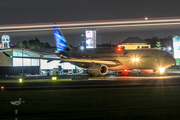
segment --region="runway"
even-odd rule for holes
[[[76,79],[74,79],[75,77],[73,76],[68,76],[72,78],[66,79],[68,78],[62,78],[62,75],[60,79],[58,75],[58,80],[54,81],[52,81],[50,77],[46,78],[37,77],[35,78],[24,78],[22,83],[19,83],[18,79],[4,79],[0,81],[0,86],[2,87],[3,85],[3,89],[1,88],[2,91],[6,90],[46,90],[65,89],[72,89],[99,88],[104,88],[123,87],[146,87],[150,86],[154,87],[161,86],[179,86],[180,84],[180,76],[159,76],[161,77],[156,76],[152,77],[136,76],[131,77],[131,76],[116,76],[112,75],[114,76],[98,77],[85,78],[85,76],[81,77],[78,78],[76,75]]]

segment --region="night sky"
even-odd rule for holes
[[[165,0],[161,1],[145,0],[113,0],[109,1],[101,0],[28,0],[30,1],[24,0],[2,0],[0,3],[0,15],[1,13],[0,25],[14,24],[35,23],[63,22],[74,21],[100,20],[119,19],[123,19],[142,18],[147,17],[151,18],[156,17],[169,17],[180,16],[180,1],[176,0]],[[119,33],[119,38],[117,33],[109,33],[101,34],[102,39],[104,35],[113,41],[111,43],[115,43],[130,36],[138,36],[143,38],[156,36],[156,33],[159,34],[165,33],[164,36],[165,38],[173,32],[166,33],[161,30],[154,33],[148,33],[146,30],[147,36],[142,32],[125,32]],[[36,34],[27,35],[23,33],[9,33],[12,42],[15,41],[28,40],[28,39],[37,37],[43,42],[48,42],[53,45],[54,45],[53,37],[53,33],[45,34],[40,34],[36,33]],[[65,34],[66,39],[70,39],[70,44],[73,44],[72,41],[79,42],[81,38],[77,35]],[[108,40],[104,40],[104,42],[109,42]],[[4,33],[0,33],[1,36]]]

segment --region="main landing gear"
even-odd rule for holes
[[[127,71],[124,72],[124,71],[120,72],[117,72],[117,75],[120,76],[129,76],[131,74]]]

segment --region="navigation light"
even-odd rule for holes
[[[118,52],[121,52],[122,50],[119,46],[117,49]]]

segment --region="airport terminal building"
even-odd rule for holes
[[[60,58],[55,55],[52,52],[56,50],[56,48],[42,49],[33,49],[33,50],[22,48],[10,48],[10,39],[9,35],[4,35],[1,37],[0,50],[0,76],[19,75],[33,75],[38,74],[42,75],[43,74],[43,70],[51,70],[56,69],[56,70],[60,67],[63,69],[75,69],[75,66],[69,63],[60,63],[60,61],[58,60],[50,61],[42,59],[34,59],[39,57],[44,58],[42,57],[49,58]],[[4,53],[6,53],[11,56],[13,56],[11,57],[6,56]],[[16,56],[16,57],[12,57],[14,56]],[[16,58],[19,57],[21,58]],[[32,58],[29,58],[30,57]]]
[[[52,53],[55,49],[56,48],[46,49],[41,49],[35,50],[16,48],[9,48],[5,49],[1,49],[0,52],[0,76],[19,75],[25,74],[26,75],[34,75],[36,74],[45,75],[48,73],[43,73],[44,71],[49,70],[53,71],[53,69],[59,69],[60,65],[62,69],[71,70],[76,68],[75,66],[69,63],[60,63],[60,61],[58,60],[50,61],[43,59],[32,59],[33,56],[34,58],[39,57],[44,58],[42,57],[49,58],[58,58],[57,56]],[[3,52],[7,53],[8,55],[12,56],[21,57],[19,58],[7,57]],[[31,58],[29,58],[27,57],[31,57]],[[52,72],[51,74],[53,74]],[[25,58],[22,58],[23,57]]]
[[[38,57],[43,56],[43,55],[37,52],[32,51],[27,49],[22,49],[14,48],[12,49],[4,49],[0,50],[0,57],[1,55],[0,62],[0,76],[11,75],[15,75],[28,74],[39,74],[40,66],[40,60],[38,59],[19,58],[8,57],[2,52],[4,52],[11,56],[28,57]]]

